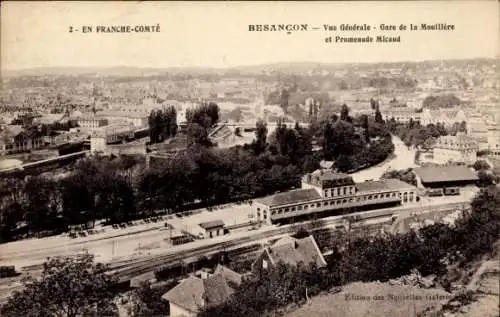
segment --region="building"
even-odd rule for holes
[[[437,139],[433,149],[433,158],[435,163],[442,164],[453,162],[459,162],[467,164],[473,164],[477,159],[477,152],[479,147],[476,139],[462,132],[458,132],[456,136],[446,135],[448,136],[442,136]]]
[[[489,149],[491,155],[496,156],[500,156],[500,123],[495,124],[497,125],[492,125],[488,127],[487,139],[488,147],[488,151]]]
[[[95,153],[105,153],[107,150],[107,145],[105,132],[101,130],[96,130],[98,131],[93,131],[90,138],[90,152],[94,154]]]
[[[0,130],[0,155],[8,154],[26,151],[39,148],[44,146],[43,136],[36,130],[25,130],[22,126],[16,125],[4,125]]]
[[[463,110],[455,108],[445,109],[432,109],[424,108],[421,114],[420,118],[420,122],[422,125],[435,124],[440,123],[446,126],[451,126],[455,123],[459,123],[463,121],[467,121],[468,120],[467,116]]]
[[[170,312],[170,317],[187,317],[196,316],[203,307],[217,305],[228,299],[234,292],[237,286],[241,283],[242,279],[241,275],[223,266],[218,265],[213,274],[202,273],[201,277],[191,276],[180,282],[180,284],[163,295],[162,298],[169,302]]]
[[[417,183],[417,187],[422,188],[436,188],[457,187],[470,185],[474,185],[478,179],[478,177],[474,171],[466,166],[458,165],[453,165],[449,166],[432,166],[422,167],[414,169],[414,172],[416,176]]]
[[[488,129],[487,120],[479,113],[470,113],[467,122],[467,134],[475,139],[478,145],[479,150],[489,150],[488,137]]]
[[[205,223],[200,223],[199,225],[203,230],[203,238],[212,238],[216,236],[219,236],[224,235],[225,225],[225,223],[221,220],[212,220],[214,221],[203,222]]]
[[[391,121],[393,118],[396,122],[401,123],[409,123],[410,121],[417,122],[421,122],[421,117],[422,113],[417,111],[416,109],[405,107],[397,107],[399,108],[394,108],[383,111],[382,115],[384,120],[387,121]]]
[[[313,264],[319,267],[325,267],[327,264],[313,236],[311,235],[302,239],[298,239],[290,236],[277,240],[273,245],[265,247],[252,265],[252,270],[266,269],[279,263],[282,262],[289,265],[296,266],[300,263],[307,266]]]
[[[91,116],[81,116],[76,118],[76,121],[79,127],[84,128],[97,128],[105,126],[109,123],[107,119],[101,117]]]
[[[107,144],[108,144],[127,141],[132,140],[134,137],[134,128],[132,125],[128,125],[124,124],[125,125],[112,125],[106,126],[102,128],[104,130]]]
[[[334,173],[328,170],[318,170],[306,175],[302,178],[302,188],[273,195],[254,200],[252,207],[254,215],[254,219],[267,224],[291,222],[312,217],[319,217],[344,214],[355,211],[392,207],[408,203],[413,203],[418,200],[416,187],[395,179],[388,179],[376,181],[368,181],[356,184],[350,175],[339,173]]]
[[[131,124],[137,128],[147,127],[148,123],[149,111],[145,109],[134,110],[128,109],[130,110],[107,110],[99,112],[98,114],[101,118],[105,118],[109,122],[113,124]]]

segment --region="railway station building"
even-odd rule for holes
[[[350,175],[339,173],[335,173],[330,170],[318,170],[303,176],[301,189],[293,190],[269,196],[254,200],[252,206],[254,219],[264,224],[287,223],[314,218],[339,215],[366,210],[394,207],[418,201],[418,196],[416,187],[396,179],[387,179],[375,181],[367,181],[360,183],[355,183]]]

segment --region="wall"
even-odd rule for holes
[[[189,311],[183,308],[182,307],[171,302],[169,302],[170,310],[170,316],[173,317],[195,317],[196,315],[196,313],[189,312]]]

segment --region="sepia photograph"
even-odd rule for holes
[[[500,304],[500,6],[498,0],[465,1],[3,1],[0,8],[0,317],[498,317]]]

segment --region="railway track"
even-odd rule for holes
[[[297,228],[297,224],[292,224],[272,229],[264,232],[256,232],[252,235],[219,242],[215,241],[211,244],[207,245],[197,246],[187,250],[175,249],[169,250],[162,254],[150,255],[141,258],[110,263],[110,274],[114,274],[120,282],[124,282],[134,277],[153,270],[157,267],[181,261],[185,259],[204,256],[209,256],[222,251],[229,251],[236,248],[246,243],[256,242],[282,235],[293,233]],[[408,214],[415,213],[420,213],[424,209],[430,209],[434,212],[455,210],[464,208],[467,205],[463,203],[449,203],[451,204],[433,206],[408,208],[404,209],[398,208],[393,208],[381,210],[367,211],[345,215],[323,220],[324,227],[343,224],[348,219],[355,222],[391,217],[403,210]],[[313,224],[315,220],[307,222],[301,223],[299,225]],[[358,226],[362,227],[365,225],[361,224]]]

